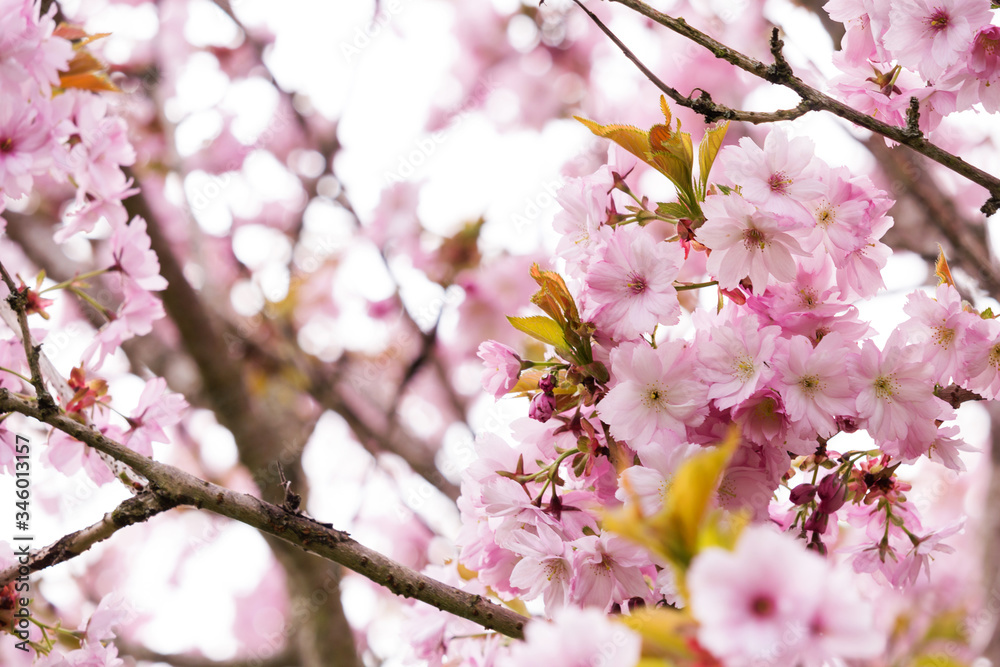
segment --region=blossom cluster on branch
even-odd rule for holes
[[[56,3],[0,0],[0,293],[0,474],[17,475],[22,428],[44,436],[37,461],[53,473],[130,496],[104,518],[22,558],[0,534],[0,629],[20,639],[16,649],[0,645],[0,661],[56,667],[125,665],[125,657],[170,661],[134,645],[139,613],[103,585],[80,586],[92,609],[64,627],[54,607],[18,632],[15,574],[47,569],[157,517],[181,523],[192,506],[250,526],[265,536],[272,570],[249,595],[276,600],[283,627],[265,638],[240,604],[234,633],[281,664],[379,664],[379,615],[360,622],[341,606],[343,567],[366,579],[347,579],[403,626],[409,660],[425,664],[678,666],[972,664],[988,643],[986,592],[936,606],[949,582],[935,563],[969,540],[965,511],[936,512],[920,473],[932,468],[966,481],[970,451],[959,425],[962,403],[1000,400],[1000,320],[961,280],[976,252],[958,233],[935,256],[936,287],[906,295],[903,319],[881,332],[862,313],[886,293],[889,259],[906,241],[891,213],[900,198],[930,196],[831,162],[792,124],[771,124],[755,139],[731,119],[697,126],[693,118],[778,120],[832,107],[792,72],[776,30],[762,24],[730,46],[634,0],[618,1],[696,41],[664,71],[698,87],[689,96],[651,75],[665,96],[649,129],[611,123],[656,107],[652,96],[579,110],[576,90],[596,48],[570,19],[578,7],[521,6],[491,43],[481,8],[456,7],[456,26],[476,35],[474,69],[455,71],[466,102],[430,121],[434,139],[418,143],[421,162],[498,85],[513,85],[539,102],[506,112],[506,122],[543,126],[550,116],[573,114],[601,143],[596,155],[578,159],[550,196],[558,205],[551,252],[488,257],[486,216],[436,236],[418,218],[421,188],[400,170],[387,176],[381,202],[365,211],[355,207],[336,172],[342,137],[302,96],[285,91],[271,69],[272,34],[243,22],[235,3],[213,3],[241,41],[200,51],[180,38],[195,0],[163,0],[158,17],[166,50],[145,64],[108,67],[96,56],[106,36],[66,22]],[[977,170],[944,150],[962,148],[946,125],[951,113],[1000,110],[995,10],[987,0],[828,1],[825,12],[847,30],[828,91],[857,116],[886,123],[884,134],[956,169],[944,177],[967,215],[985,198],[953,180]],[[264,88],[277,100],[269,128],[244,142],[235,117],[221,114],[205,151],[172,151],[179,106],[150,109],[178,88],[194,55],[207,55],[225,79]],[[319,457],[349,469],[350,455],[320,440],[337,429],[371,461],[379,509],[360,501],[353,524],[380,537],[392,559],[307,512]],[[732,65],[798,92],[803,102],[792,115],[737,111],[753,84],[719,72]],[[481,387],[496,401],[520,397],[514,422],[473,429],[478,388],[466,381],[481,360]],[[234,463],[221,473],[197,431],[206,425],[235,442]],[[246,185],[261,163],[293,184],[271,200]],[[434,451],[457,431],[480,431],[461,466]],[[360,310],[364,326],[386,330],[391,343],[375,354],[359,334],[343,323]],[[415,276],[441,293],[432,308],[414,309],[405,279]],[[449,538],[425,506],[455,501],[459,527]],[[348,270],[360,265],[394,287],[380,299]],[[351,236],[319,247],[312,233],[326,224]],[[583,10],[611,36],[604,7]],[[406,494],[414,477],[437,491]],[[735,48],[771,55],[767,66]],[[613,42],[651,76],[623,41]],[[990,197],[997,179],[981,172]]]

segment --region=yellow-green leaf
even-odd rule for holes
[[[685,567],[697,553],[700,530],[711,508],[711,502],[726,467],[739,442],[739,430],[734,426],[730,430],[724,442],[719,446],[698,454],[686,460],[672,478],[662,513],[672,529],[678,533],[677,540],[683,551],[673,556]]]
[[[671,657],[680,658],[692,656],[687,639],[694,633],[695,625],[689,613],[685,610],[647,607],[635,610],[630,616],[621,616],[618,620],[642,636],[643,640],[643,654],[652,657]]]
[[[707,187],[709,174],[727,133],[729,121],[727,121],[719,125],[706,131],[699,146],[699,180],[703,196]]]
[[[663,509],[655,515],[643,516],[638,501],[605,515],[602,522],[605,528],[637,543],[668,560],[676,566],[680,575],[684,573],[692,560],[703,547],[736,539],[716,523],[721,523],[721,515],[716,512],[713,521],[708,520],[713,516],[712,500],[724,471],[739,441],[739,431],[734,427],[723,443],[696,454],[684,462],[668,482]],[[733,526],[738,529],[739,520],[734,518]],[[625,494],[632,492],[626,485]]]
[[[568,348],[561,326],[557,322],[547,317],[541,316],[517,317],[507,316],[508,321],[517,329],[541,341],[559,348]]]
[[[575,116],[574,118],[586,126],[598,137],[610,139],[643,161],[647,161],[646,154],[650,150],[649,133],[633,126],[617,124],[601,125],[595,122],[581,117]]]
[[[932,654],[919,656],[912,664],[915,667],[968,667],[967,663],[956,660],[940,652],[935,652]]]
[[[541,269],[537,264],[533,264],[529,273],[541,289],[531,297],[531,301],[556,320],[561,325],[574,326],[579,323],[579,313],[572,295],[561,276],[557,273]],[[564,341],[565,347],[565,333],[563,333]]]
[[[661,111],[664,115],[665,119],[665,124],[669,126],[672,119],[672,115],[668,104],[664,95],[661,95],[660,100]]]

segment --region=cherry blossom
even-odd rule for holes
[[[855,363],[854,386],[857,393],[856,406],[859,417],[867,420],[869,430],[877,440],[898,440],[909,439],[929,443],[934,439],[935,428],[933,422],[944,406],[943,401],[933,395],[929,367],[913,358],[912,349],[904,346],[899,336],[894,334],[881,352],[871,340],[864,341],[860,354]]]
[[[753,295],[763,294],[770,277],[781,283],[793,280],[796,272],[793,256],[805,254],[797,239],[789,232],[798,226],[790,219],[760,212],[756,206],[736,195],[717,195],[707,199],[703,206],[707,221],[697,232],[698,239],[712,250],[706,269],[716,277],[722,287],[735,288],[743,278],[750,277]]]
[[[592,263],[586,275],[587,298],[593,305],[593,318],[597,325],[616,338],[629,340],[638,338],[641,333],[652,330],[657,323],[673,324],[678,321],[680,309],[673,283],[683,258],[679,245],[671,243],[657,243],[650,233],[637,226],[617,227],[597,259]]]
[[[858,596],[844,593],[835,597],[824,595],[833,584],[834,574],[825,560],[800,548],[792,538],[763,527],[750,527],[744,531],[734,551],[728,552],[718,548],[705,550],[693,563],[688,577],[692,611],[700,623],[698,641],[730,665],[772,665],[793,664],[807,654],[824,659],[849,652],[856,657],[873,657],[881,651],[884,641],[870,625],[871,611],[866,609],[868,621],[856,618],[857,610],[862,605]],[[812,635],[825,636],[825,645],[818,645]],[[861,631],[861,640],[856,644],[855,631]]]
[[[509,657],[498,661],[498,667],[546,667],[557,664],[566,667],[631,667],[639,662],[641,641],[640,636],[622,625],[613,622],[599,610],[568,607],[555,615],[550,623],[531,624],[526,632],[526,641],[515,648]]]
[[[901,64],[919,69],[928,80],[934,81],[948,68],[955,64],[971,44],[976,30],[982,25],[990,23],[989,3],[979,0],[902,0],[894,5],[890,13],[890,25],[884,36],[885,46],[892,50]]]
[[[482,360],[485,367],[482,376],[482,383],[484,389],[498,399],[511,390],[516,383],[521,371],[521,359],[511,348],[495,341],[486,341],[480,345],[477,355]]]
[[[806,337],[796,336],[790,339],[787,345],[787,353],[776,356],[775,364],[780,380],[780,392],[790,419],[824,437],[829,437],[838,431],[835,417],[855,414],[855,401],[848,377],[843,372],[845,361],[851,359],[855,353],[838,333],[831,333],[824,336],[815,347]]]
[[[790,218],[804,222],[807,214],[804,204],[822,195],[824,190],[820,165],[816,160],[813,142],[805,137],[789,138],[783,130],[777,127],[767,134],[762,148],[748,138],[741,138],[738,147],[730,146],[720,152],[719,158],[726,170],[727,176],[740,186],[743,197],[771,215]]]
[[[686,425],[696,425],[703,420],[705,411],[705,388],[698,380],[695,374],[692,351],[683,341],[667,341],[659,344],[655,350],[645,343],[624,344],[611,353],[611,368],[620,381],[606,396],[597,408],[601,418],[609,424],[613,436],[626,441],[640,453],[655,442],[661,447],[677,446],[684,440]]]
[[[128,224],[113,225],[113,231],[110,243],[112,255],[115,263],[111,269],[120,271],[145,290],[156,291],[164,289],[168,283],[160,274],[160,265],[155,253],[150,247],[151,242],[147,232],[146,221],[137,216]]]

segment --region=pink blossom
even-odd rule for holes
[[[166,391],[166,380],[160,377],[155,377],[148,380],[139,398],[138,404],[128,420],[131,428],[126,434],[124,443],[139,453],[149,457],[153,455],[151,442],[167,443],[170,441],[163,429],[177,424],[181,419],[188,405],[183,395]]]
[[[844,299],[854,294],[867,299],[885,287],[881,272],[892,252],[890,247],[878,241],[893,224],[892,218],[885,216],[877,219],[871,224],[870,230],[856,235],[852,249],[840,257],[835,257],[837,284]]]
[[[869,204],[871,198],[864,188],[858,187],[851,182],[850,174],[845,167],[835,170],[831,170],[825,182],[826,190],[820,197],[810,202],[807,208],[811,210],[815,226],[809,236],[803,242],[803,247],[810,251],[822,244],[831,255],[849,252],[853,249],[856,231],[866,222]]]
[[[902,65],[918,69],[926,79],[933,81],[942,75],[946,69],[957,63],[970,46],[976,30],[991,22],[990,3],[986,0],[901,0],[894,4],[890,14],[890,24],[883,41]]]
[[[806,549],[801,542],[763,526],[749,526],[742,533],[734,551],[712,548],[706,549],[694,559],[688,574],[691,611],[699,623],[698,642],[728,665],[793,665],[804,658],[811,666],[836,657],[876,657],[883,648],[885,640],[871,627],[872,609],[850,590],[850,583],[839,578],[828,561]],[[853,631],[862,631],[858,638]]]
[[[574,601],[583,606],[594,606],[600,609],[605,609],[614,602],[621,603],[633,597],[648,597],[650,588],[645,582],[641,568],[650,566],[650,555],[640,547],[618,536],[605,533],[599,537],[595,535],[586,535],[572,542],[570,546],[573,550],[572,561],[574,572],[571,594]]]
[[[724,289],[734,289],[744,277],[750,276],[753,294],[762,294],[767,287],[769,276],[780,282],[792,281],[797,273],[793,256],[806,254],[789,231],[797,226],[786,218],[777,218],[761,212],[746,200],[736,195],[715,195],[707,198],[702,207],[706,218],[705,224],[697,230],[697,239],[712,250],[707,262],[707,269]]]
[[[55,650],[35,663],[36,667],[121,667],[126,663],[118,657],[116,646],[112,643],[105,645],[99,642],[85,642],[81,648],[63,654]]]
[[[627,225],[616,229],[594,263],[589,268],[586,279],[588,301],[593,305],[593,319],[597,326],[617,339],[636,339],[643,333],[650,332],[658,324],[674,324],[679,320],[680,307],[673,284],[683,260],[683,252],[679,244],[659,242],[645,229],[636,225]]]
[[[913,349],[906,347],[897,331],[890,338],[881,352],[871,340],[864,341],[860,355],[852,366],[852,387],[857,394],[856,405],[858,416],[867,420],[868,430],[877,441],[912,439],[929,443],[933,440],[936,429],[933,421],[947,405],[933,394],[934,384],[929,367],[914,358]]]
[[[971,108],[976,102],[981,103],[986,112],[995,113],[1000,110],[1000,26],[988,25],[979,29],[973,41],[964,69],[958,69],[955,74],[940,85],[957,88],[956,108],[961,109]]]
[[[537,534],[524,530],[511,533],[501,546],[523,557],[511,571],[510,584],[525,591],[523,595],[524,599],[532,599],[543,594],[546,610],[550,613],[566,605],[569,599],[572,571],[568,548],[563,536],[545,525],[538,525]]]
[[[44,109],[38,104],[29,102],[19,95],[0,95],[0,193],[16,199],[30,190],[33,183],[33,176],[43,173],[51,166],[54,149],[49,126],[44,117]]]
[[[546,393],[539,392],[532,397],[530,402],[528,414],[529,417],[543,423],[549,421],[555,412],[556,408],[556,402],[554,396]]]
[[[806,614],[821,602],[817,588],[827,574],[825,562],[792,538],[765,527],[749,526],[744,530],[734,551],[730,552],[719,548],[707,548],[695,558],[688,573],[691,611],[699,623],[698,641],[726,664],[792,664],[807,632]]]
[[[794,282],[769,285],[767,291],[761,296],[749,295],[746,306],[755,313],[762,324],[772,324],[780,326],[785,337],[799,335],[807,337],[814,343],[832,332],[837,332],[849,339],[863,339],[874,333],[868,325],[859,319],[857,308],[843,302],[833,279],[834,266],[829,262],[823,262],[815,266],[800,265]]]
[[[786,450],[780,446],[760,445],[744,441],[738,449],[725,472],[719,486],[718,497],[720,506],[727,510],[734,512],[742,510],[748,511],[753,521],[766,521],[769,513],[769,506],[782,477],[789,468],[790,458]],[[814,441],[811,445],[797,447],[799,452],[812,453],[817,448]]]
[[[919,128],[926,132],[933,130],[941,121],[942,114],[934,112],[938,105],[932,101],[934,97],[945,92],[934,86],[928,86],[920,76],[906,69],[879,68],[867,62],[852,65],[846,62],[839,52],[833,55],[833,63],[844,73],[831,79],[831,84],[841,100],[861,112],[894,126],[902,127],[906,125],[910,97],[916,97],[920,103]]]
[[[735,323],[721,323],[709,330],[707,340],[702,333],[697,340],[697,352],[701,376],[708,386],[708,398],[713,400],[718,407],[723,409],[731,407],[753,395],[774,374],[769,364],[775,351],[775,341],[781,330],[775,326],[760,326],[756,317],[749,315],[740,316]]]
[[[63,168],[72,174],[80,188],[95,194],[106,194],[104,183],[116,183],[120,176],[122,166],[133,165],[137,156],[129,140],[127,128],[124,120],[116,115],[108,113],[108,104],[105,98],[79,91],[66,92],[73,104],[69,122],[64,130],[74,140],[74,144],[64,159]]]
[[[964,472],[966,467],[960,456],[960,451],[976,451],[976,448],[960,438],[954,436],[959,436],[959,426],[939,426],[937,438],[930,445],[926,453],[929,459],[939,463],[952,470]]]
[[[585,272],[590,263],[612,234],[612,228],[606,225],[614,181],[610,166],[602,165],[597,171],[587,177],[571,179],[557,191],[556,198],[562,209],[553,219],[553,228],[561,234],[555,253],[565,259],[571,270]]]
[[[818,598],[823,601],[813,609],[807,623],[808,633],[800,647],[799,663],[804,667],[824,667],[831,664],[831,658],[850,659],[876,658],[882,654],[886,645],[886,637],[876,624],[872,605],[862,599],[854,583],[845,573],[834,571],[818,585]]]
[[[109,593],[103,597],[86,624],[81,626],[79,630],[84,632],[88,642],[96,643],[106,641],[116,637],[113,627],[129,620],[134,615],[134,611],[129,606],[124,598],[119,593]]]
[[[966,359],[965,374],[967,379],[965,387],[987,398],[993,400],[1000,396],[1000,321],[993,319],[977,319],[971,323],[971,327],[968,333],[968,347],[965,353]]]
[[[641,465],[632,465],[620,473],[618,487],[614,496],[627,506],[637,501],[643,515],[652,516],[662,509],[670,479],[680,464],[693,453],[701,449],[696,445],[684,445],[674,448],[661,448],[649,447],[645,449],[641,459]]]
[[[854,346],[848,344],[838,333],[826,334],[815,347],[809,339],[797,335],[788,342],[785,354],[778,355],[774,362],[778,375],[779,387],[789,418],[817,435],[828,438],[839,430],[835,422],[837,416],[850,416],[855,414],[855,398],[844,370],[849,361],[857,352]]]
[[[803,204],[823,195],[825,189],[821,181],[821,163],[815,157],[815,146],[810,139],[803,137],[789,138],[783,129],[775,127],[768,133],[762,149],[748,137],[741,138],[738,146],[729,146],[720,151],[719,158],[726,169],[726,175],[741,188],[741,194],[745,199],[770,215],[791,218],[804,224],[810,219]]]
[[[918,291],[909,295],[903,310],[912,318],[900,326],[906,334],[907,341],[922,351],[921,359],[930,365],[934,372],[934,380],[945,387],[954,378],[958,381],[964,380],[963,373],[966,332],[978,316],[963,309],[961,297],[956,289],[945,282],[936,289],[936,298],[932,298],[924,292]]]
[[[111,482],[116,478],[98,451],[54,428],[50,434],[47,446],[42,454],[42,460],[69,477],[82,469],[96,484],[101,485]],[[123,433],[117,426],[107,424],[107,415],[102,412],[96,412],[94,417],[97,426],[106,437],[121,442]]]
[[[134,188],[132,178],[127,179],[120,170],[112,173],[111,179],[102,183],[102,194],[88,193],[78,188],[75,207],[66,212],[66,226],[57,230],[53,237],[55,241],[61,243],[76,233],[92,231],[102,217],[114,228],[125,226],[128,220],[128,214],[121,201],[139,192],[139,188]]]
[[[153,322],[165,316],[162,303],[147,291],[131,282],[126,282],[124,286],[125,290],[125,298],[114,319],[101,328],[94,342],[84,351],[83,359],[91,359],[96,351],[98,356],[91,369],[96,370],[101,367],[106,356],[120,346],[122,342],[135,336],[148,334],[152,329]]]
[[[56,24],[52,17],[56,10],[53,6],[45,16],[39,16],[40,5],[19,0],[0,6],[5,22],[4,29],[0,35],[0,90],[9,91],[22,88],[32,94],[40,90],[48,95],[50,86],[59,83],[58,71],[64,70],[73,53],[72,44],[66,39],[51,37]]]
[[[964,526],[964,520],[953,524],[943,529],[926,533],[922,537],[891,524],[886,534],[884,515],[880,513],[873,513],[873,520],[868,523],[868,535],[877,540],[876,544],[859,549],[853,561],[854,571],[869,573],[879,582],[901,589],[914,585],[922,571],[930,579],[930,563],[933,559],[932,553],[954,553],[954,547],[943,544],[943,540],[961,531]],[[919,522],[907,522],[913,530],[919,530]]]
[[[887,61],[881,39],[888,26],[889,3],[882,0],[828,0],[824,7],[832,19],[845,24],[846,32],[841,45],[841,51],[852,65],[863,65],[870,59],[876,61]]]
[[[129,224],[112,225],[113,230],[110,242],[112,255],[115,263],[111,268],[120,271],[133,280],[146,291],[157,291],[166,288],[168,282],[159,274],[160,267],[156,253],[151,248],[151,241],[147,231],[146,221],[137,215]]]
[[[696,379],[692,353],[683,341],[664,341],[654,349],[644,342],[624,344],[611,352],[611,369],[618,382],[598,405],[598,412],[602,420],[608,424],[614,437],[625,441],[642,456],[644,451],[655,442],[658,447],[678,446],[685,438],[686,426],[699,424],[703,419],[706,409],[705,387]]]
[[[516,384],[521,372],[522,361],[512,348],[491,340],[482,343],[479,347],[477,355],[483,362],[482,385],[487,392],[493,395],[497,400],[511,390]]]
[[[600,610],[567,607],[554,613],[552,622],[537,621],[529,624],[525,630],[525,641],[515,645],[509,657],[497,661],[497,667],[634,667],[640,659],[641,640],[639,635],[625,626],[614,622]]]

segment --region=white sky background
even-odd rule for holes
[[[425,123],[433,104],[452,107],[459,103],[449,73],[460,53],[451,33],[451,3],[428,0],[383,0],[379,33],[363,44],[357,33],[371,22],[375,4],[350,0],[285,0],[279,4],[257,0],[233,0],[235,11],[248,25],[265,24],[278,36],[267,62],[281,85],[305,93],[316,110],[341,121],[339,135],[343,145],[335,169],[362,219],[373,211],[388,174],[416,150],[427,157],[413,177],[426,180],[418,211],[426,228],[447,236],[482,214],[490,221],[482,238],[487,250],[525,253],[539,246],[555,247],[550,225],[555,206],[546,206],[536,228],[522,234],[509,233],[501,223],[539,199],[540,184],[557,180],[561,166],[592,140],[589,131],[570,120],[553,121],[539,134],[527,131],[499,134],[485,113],[465,114],[444,130],[444,139],[427,151]],[[234,612],[231,604],[191,605],[191,600],[212,600],[216,591],[244,593],[262,576],[269,561],[266,547],[253,530],[236,524],[223,527],[218,544],[205,548],[200,566],[185,568],[173,593],[162,574],[197,519],[186,525],[168,524],[135,556],[136,572],[123,586],[139,599],[157,599],[156,618],[143,636],[153,648],[169,652],[197,648],[214,660],[233,657],[238,647],[223,630]],[[207,62],[188,72],[169,115],[194,114],[177,131],[181,151],[191,150],[217,130],[218,117],[210,107],[217,101],[240,112],[246,128],[265,127],[275,99],[251,87],[225,93],[219,85],[220,77]],[[367,454],[333,462],[312,448],[306,451],[314,489],[309,510],[322,520],[347,528],[362,495],[362,479],[375,482],[362,496],[369,502],[385,491],[386,480],[372,477]],[[113,31],[104,48],[108,60],[125,59],[130,48],[153,36],[158,26],[152,9],[117,6],[94,14],[87,26],[92,32]],[[889,294],[861,308],[884,337],[900,319],[906,293],[926,281],[926,267],[920,259],[897,254],[885,274]],[[818,154],[833,165],[869,160],[853,141],[844,141],[844,130],[826,116],[812,115],[793,124],[793,134],[805,134],[816,142]],[[125,496],[120,489],[106,488],[88,496],[77,509],[37,528],[35,548],[97,520]],[[769,4],[769,15],[785,24],[789,48],[812,46],[817,67],[828,59],[829,40],[813,16],[782,1]],[[195,12],[185,34],[195,43],[223,43],[236,37],[229,20],[207,0],[193,0]],[[236,458],[232,438],[207,415],[199,415],[206,454],[222,468]],[[45,594],[68,609],[79,604],[74,587],[59,584],[83,569],[78,562],[47,573]],[[359,621],[375,611],[369,592],[348,584],[345,608]],[[484,422],[491,414],[505,420],[524,411],[524,405],[509,400],[496,406],[486,397],[472,413]],[[983,416],[972,405],[962,410],[966,439],[978,445],[983,437]],[[618,53],[600,65],[606,77],[617,71],[624,81],[638,80],[630,64]],[[346,442],[346,431],[338,419],[323,419],[314,439]],[[262,161],[247,181],[255,185],[282,180],[281,167]],[[129,395],[137,400],[141,382],[123,377],[112,389],[127,413]],[[264,238],[248,231],[237,250],[243,260],[258,251]],[[226,216],[198,218],[207,234],[226,234],[229,228]],[[85,345],[67,344],[57,362],[68,370]],[[412,306],[441,295],[431,286],[407,292]],[[768,109],[789,105],[789,97],[752,99],[750,108]],[[35,484],[60,484],[59,475],[35,465]],[[264,274],[262,289],[281,290],[288,277]],[[370,276],[369,297],[389,288],[376,269]],[[502,97],[486,105],[487,113],[503,115],[510,100]],[[0,502],[0,525],[12,525],[9,503]],[[639,89],[654,104],[658,93],[649,85]],[[372,264],[370,256],[355,259],[360,273]],[[455,521],[439,520],[444,530],[454,531]],[[166,447],[157,448],[157,457],[172,458]],[[601,122],[630,122],[629,118],[602,118]],[[348,57],[341,44],[360,49]],[[232,554],[239,552],[241,567],[234,567]],[[369,535],[367,542],[377,548],[378,535]],[[494,0],[499,7],[508,7],[512,0]],[[460,444],[466,434],[456,434],[452,446]],[[40,451],[42,439],[35,437],[35,453]]]

